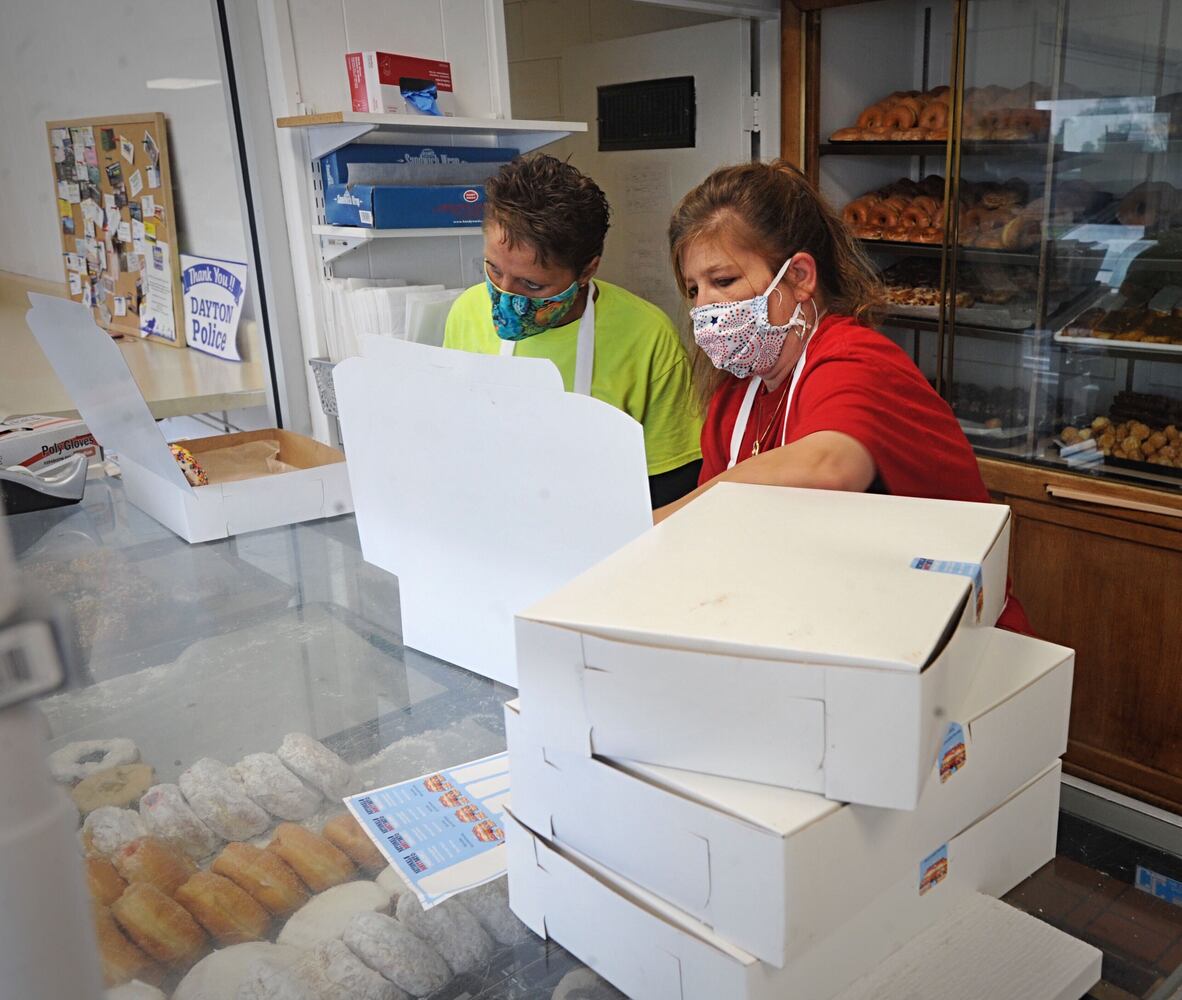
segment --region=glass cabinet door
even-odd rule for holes
[[[1169,0],[1142,0],[1116,5],[1098,0],[1046,0],[1018,5],[1006,0],[973,0],[965,6],[963,124],[956,173],[960,207],[952,273],[956,291],[969,291],[973,306],[954,296],[943,361],[954,408],[973,442],[984,452],[1170,489],[1182,485],[1182,153],[1182,50],[1182,8],[1171,12]],[[1025,398],[1026,426],[977,428],[970,401],[978,389]],[[975,314],[981,301],[1006,297],[988,323],[978,324]]]

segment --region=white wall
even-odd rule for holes
[[[163,77],[220,78],[211,6],[203,0],[122,0],[117,4],[86,4],[76,0],[5,0],[0,35],[0,211],[6,234],[0,242],[0,270],[61,282],[63,278],[60,238],[45,126],[47,120],[160,111],[167,116],[181,251],[241,260],[247,259],[224,95],[220,85],[188,90],[148,90],[145,81]]]
[[[720,19],[714,16],[623,0],[505,0],[504,7],[509,63],[509,76],[515,117],[531,119],[571,118],[570,111],[564,111],[561,88],[563,54],[567,49],[591,43],[696,25]]]

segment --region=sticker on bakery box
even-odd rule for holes
[[[499,877],[506,869],[502,820],[510,783],[508,753],[503,753],[346,798],[345,805],[426,909],[460,892]]]
[[[181,254],[185,336],[190,347],[230,360],[241,361],[237,343],[238,328],[243,308],[247,274],[246,263]]]
[[[957,723],[950,723],[942,743],[939,771],[941,784],[948,781],[955,773],[964,767],[967,759],[967,751],[964,731],[961,725]]]
[[[1136,888],[1168,903],[1178,906],[1182,906],[1182,881],[1159,873],[1138,864],[1136,871],[1135,883]]]
[[[912,560],[910,567],[918,570],[964,576],[970,579],[973,584],[975,616],[978,623],[982,620],[984,609],[983,569],[980,564],[964,562],[937,560],[924,557],[917,557]]]
[[[919,895],[924,895],[947,877],[949,864],[948,855],[948,848],[946,843],[922,860],[920,866]]]

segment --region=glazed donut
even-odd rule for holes
[[[932,226],[932,220],[930,215],[926,213],[921,209],[912,204],[911,206],[900,214],[900,224],[910,229],[924,229]]]
[[[210,870],[229,879],[247,892],[276,917],[285,917],[301,907],[309,900],[309,894],[297,875],[277,854],[246,843],[230,843],[215,860]]]
[[[884,229],[883,238],[895,242],[908,242],[911,240],[912,230],[907,227],[901,225],[897,225],[888,229]]]
[[[172,895],[197,869],[193,861],[159,838],[143,837],[122,846],[112,857],[112,861],[121,876],[129,883],[150,883],[167,895]]]
[[[111,913],[120,926],[135,943],[152,958],[170,965],[186,966],[192,964],[200,955],[206,944],[206,935],[186,910],[182,906],[149,883],[136,883],[129,886],[111,908]]]
[[[949,85],[940,85],[930,90],[927,95],[933,99],[942,98],[947,100],[951,92]]]
[[[105,806],[126,807],[134,805],[154,782],[154,770],[150,765],[138,763],[122,765],[94,773],[83,779],[70,790],[70,796],[83,817],[98,808]]]
[[[901,99],[898,104],[907,108],[914,113],[915,120],[917,123],[925,102],[921,95],[917,92],[913,92],[912,94]]]
[[[869,220],[871,202],[864,197],[856,199],[845,206],[842,213],[843,221],[848,225],[857,227],[866,225]]]
[[[899,213],[896,208],[884,201],[876,204],[870,211],[869,224],[887,231],[899,225]]]
[[[830,141],[836,142],[855,141],[862,140],[865,136],[865,130],[861,128],[851,127],[836,130],[830,137]]]
[[[261,940],[269,930],[270,918],[266,910],[245,891],[229,879],[211,872],[198,872],[176,890],[176,898],[219,944],[230,945]]]
[[[386,868],[389,862],[350,813],[343,813],[327,821],[322,830],[322,835],[344,853],[366,873],[375,874]]]
[[[944,232],[941,226],[934,225],[919,230],[913,234],[913,238],[918,242],[928,244],[938,244],[943,242]]]
[[[355,878],[357,873],[353,864],[346,855],[326,839],[294,823],[283,823],[276,828],[274,836],[267,849],[275,853],[292,868],[313,892],[319,892]]]
[[[105,985],[110,988],[137,978],[146,982],[159,982],[163,977],[162,972],[150,958],[126,937],[116,924],[107,906],[93,906],[92,914]]]
[[[72,742],[50,754],[47,761],[53,778],[60,783],[73,784],[97,772],[123,765],[134,764],[140,760],[140,751],[130,739],[117,738],[106,740],[92,740]]]
[[[877,103],[866,108],[859,116],[856,123],[858,128],[865,129],[869,129],[883,126],[887,109]]]
[[[912,207],[916,208],[933,218],[937,217],[940,211],[940,202],[934,197],[927,195],[920,195],[915,198],[912,203]]]
[[[178,444],[170,444],[170,449],[190,486],[200,486],[207,485],[209,481],[207,475],[193,454],[186,448]]]
[[[881,227],[869,225],[854,228],[854,233],[857,238],[863,240],[881,240],[883,237],[883,231]]]
[[[888,140],[891,134],[894,130],[890,127],[883,125],[871,126],[864,130],[865,133],[863,137],[865,141],[879,141]]]
[[[919,119],[919,125],[927,129],[936,129],[947,128],[948,108],[945,103],[938,101],[932,101],[923,106]]]
[[[127,884],[107,858],[92,856],[85,860],[88,889],[92,898],[98,905],[107,906],[119,898]]]
[[[174,784],[159,784],[149,789],[141,798],[139,804],[139,813],[148,832],[174,844],[193,860],[200,860],[215,852],[221,841],[193,811],[185,800],[178,786]]]
[[[1005,248],[1014,250],[1027,248],[1038,243],[1041,235],[1041,224],[1038,220],[1019,214],[1007,223],[1001,231],[1001,241]]]
[[[336,754],[306,733],[289,733],[284,738],[276,754],[288,768],[311,785],[317,788],[329,799],[340,799],[347,791],[353,775],[352,768]]]
[[[914,127],[917,123],[917,117],[911,106],[900,103],[890,107],[884,117],[882,124],[888,128],[897,129],[906,129]]]

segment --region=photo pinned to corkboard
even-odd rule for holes
[[[126,116],[109,116],[47,123],[47,129],[64,266],[70,297],[91,309],[97,323],[114,337],[126,336],[142,337],[184,349],[182,292],[165,118],[160,112]]]

